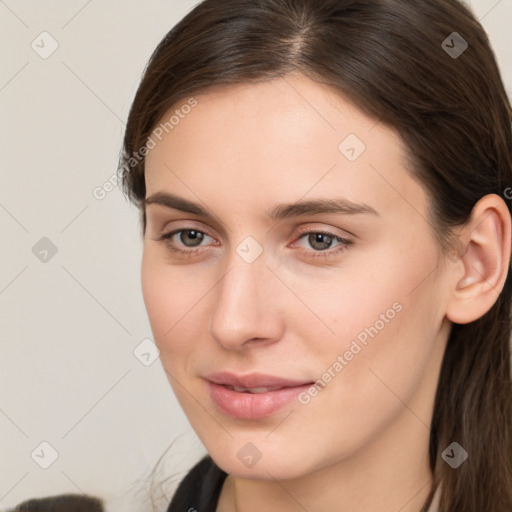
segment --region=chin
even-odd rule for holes
[[[222,470],[236,478],[259,480],[267,480],[271,479],[286,480],[297,478],[315,470],[314,464],[305,460],[304,454],[297,450],[290,450],[290,448],[276,445],[266,447],[262,441],[244,441],[232,442],[230,446],[223,446],[218,444],[208,452],[214,461]],[[286,455],[291,453],[291,456]]]

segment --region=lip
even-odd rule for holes
[[[249,388],[264,387],[295,387],[310,384],[314,381],[287,379],[275,376],[257,373],[253,373],[244,375],[238,375],[228,372],[217,372],[207,375],[205,378],[209,381],[218,384]]]
[[[211,398],[220,411],[227,415],[237,419],[252,420],[262,419],[271,415],[287,405],[295,401],[300,393],[307,390],[313,383],[312,381],[299,381],[261,374],[237,375],[226,372],[210,374],[206,378]],[[227,385],[247,388],[266,387],[280,387],[281,389],[259,393],[238,392],[227,388]]]

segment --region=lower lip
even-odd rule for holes
[[[230,416],[238,419],[253,420],[260,419],[269,416],[281,408],[297,399],[299,394],[311,387],[312,383],[300,386],[283,388],[278,390],[261,393],[250,393],[238,392],[231,390],[224,386],[208,381],[211,398],[221,411]]]

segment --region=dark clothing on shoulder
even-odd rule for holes
[[[223,484],[227,474],[215,464],[209,455],[206,455],[189,471],[180,483],[166,512],[216,512],[218,501]]]

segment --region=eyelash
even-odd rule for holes
[[[354,243],[350,240],[326,231],[305,230],[300,232],[297,241],[303,238],[304,236],[314,234],[321,234],[326,235],[332,238],[336,241],[340,242],[340,246],[332,250],[328,249],[320,251],[311,250],[307,251],[309,257],[327,259],[336,256],[349,248]],[[212,238],[207,232],[192,228],[182,228],[164,234],[157,239],[159,241],[165,241],[167,246],[172,252],[183,255],[192,256],[203,250],[201,247],[189,249],[182,249],[173,245],[172,244],[170,239],[176,234],[187,231],[195,231],[201,234],[209,236]]]

